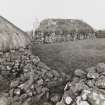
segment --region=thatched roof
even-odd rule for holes
[[[91,26],[84,22],[80,20],[74,19],[47,19],[43,20],[40,24],[40,25],[37,30],[40,31],[46,32],[46,31],[50,32],[51,31],[60,31],[64,30],[62,31],[73,32],[94,32],[93,28]]]
[[[1,51],[6,50],[13,49],[17,49],[21,47],[24,47],[25,48],[30,42],[29,36],[26,34],[28,33],[26,33],[17,27],[6,19],[4,17],[0,16],[0,49]]]

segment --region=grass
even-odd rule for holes
[[[33,54],[39,56],[41,60],[42,61],[46,63],[47,65],[53,69],[55,69],[59,71],[65,71],[66,73],[70,73],[76,69],[79,68],[83,70],[85,70],[87,67],[94,66],[98,63],[101,62],[105,62],[105,39],[96,39],[92,40],[86,40],[78,41],[63,43],[53,44],[49,44],[39,45],[33,44]]]

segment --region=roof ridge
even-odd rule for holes
[[[25,32],[14,24],[2,16],[0,16],[0,18],[12,25],[13,27],[25,34],[28,34]]]

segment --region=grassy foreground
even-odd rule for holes
[[[65,71],[66,73],[70,73],[74,70],[78,68],[85,70],[85,68],[92,66],[94,66],[99,62],[105,62],[105,39],[95,39],[93,40],[86,40],[70,42],[64,43],[52,44],[38,45],[34,44],[33,47],[33,54],[34,54],[40,57],[41,61],[45,62],[47,65],[53,69],[55,69],[61,71]]]

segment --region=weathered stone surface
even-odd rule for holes
[[[99,77],[99,74],[94,72],[89,72],[88,71],[87,78],[91,79],[95,79]]]
[[[60,95],[59,94],[55,94],[55,95],[51,97],[51,101],[55,103],[56,103],[60,101]]]
[[[96,68],[98,73],[104,72],[105,70],[105,63],[100,63],[98,64],[97,64]]]
[[[87,87],[93,88],[95,85],[95,81],[93,80],[87,80],[87,83],[85,83],[89,86]]]
[[[101,77],[103,78],[99,78],[96,82],[95,84],[98,88],[105,89],[105,77]]]
[[[18,80],[14,81],[11,81],[10,88],[14,88],[18,86],[20,81]]]
[[[93,105],[105,105],[103,104],[105,101],[105,95],[101,93],[99,92],[101,91],[93,90],[88,94],[88,101]]]
[[[56,104],[60,99],[60,97],[61,96],[57,95],[52,96],[52,94],[55,94],[51,91],[53,91],[55,87],[59,87],[63,85],[68,79],[68,78],[65,74],[65,73],[55,71],[57,70],[52,70],[46,65],[42,62],[40,61],[39,57],[32,55],[28,49],[22,49],[15,51],[16,50],[6,53],[3,54],[0,61],[1,75],[4,78],[8,79],[10,82],[7,93],[8,93],[8,97],[11,97],[11,101],[15,101],[11,103],[15,103],[27,104],[31,105],[27,102],[27,99],[31,99],[35,97],[38,103],[42,98],[42,102],[44,100],[49,100],[54,103]],[[59,88],[62,90],[63,92],[63,88]],[[58,94],[58,93],[54,93],[56,94]]]
[[[95,73],[96,71],[96,67],[94,66],[90,67],[89,67],[85,70],[88,74],[88,72],[92,72]]]
[[[66,105],[62,102],[57,102],[56,105]]]
[[[86,73],[82,70],[81,69],[77,69],[74,71],[74,75],[80,77],[84,77]]]
[[[70,105],[72,101],[72,98],[69,96],[68,95],[65,99],[65,103],[68,105]]]
[[[91,105],[86,101],[81,100],[81,98],[82,97],[78,96],[76,102],[77,105]]]
[[[10,104],[7,97],[1,96],[0,97],[0,105],[9,105]]]
[[[6,96],[9,101],[10,98],[10,101],[11,105],[31,105],[32,100],[34,99],[36,105],[40,105],[40,103],[46,104],[46,105],[50,103],[50,105],[52,104],[61,105],[104,105],[105,103],[105,72],[104,63],[100,63],[95,67],[91,67],[87,68],[85,72],[80,69],[78,69],[74,72],[74,76],[70,79],[68,75],[63,72],[59,72],[51,69],[42,62],[40,60],[38,57],[32,55],[31,53],[24,49],[24,51],[8,52],[8,54],[3,54],[0,61],[0,70],[1,68],[0,76],[0,80],[1,80],[5,79],[10,81],[9,82],[8,89],[6,90],[7,96]]]
[[[86,69],[86,75],[88,75],[83,77],[85,78],[81,78],[81,73],[80,75],[77,71],[81,72],[79,71],[81,70],[76,69],[78,70],[74,72],[74,74],[77,73],[70,82],[67,83],[64,89],[64,94],[62,96],[63,99],[66,99],[63,97],[71,97],[71,98],[73,102],[70,104],[68,105],[105,105],[105,75],[104,75],[105,73],[104,68],[105,70],[104,65],[105,67],[104,63],[100,63],[95,67],[90,67]],[[64,103],[66,105],[64,100],[61,100],[63,104]]]

